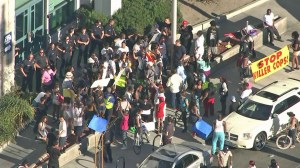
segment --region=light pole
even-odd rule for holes
[[[171,48],[171,56],[170,54],[171,62],[171,70],[173,69],[174,59],[174,47],[176,39],[177,29],[177,0],[173,0],[172,3],[172,35],[171,33],[172,37],[172,44],[169,46],[171,46],[170,50]]]

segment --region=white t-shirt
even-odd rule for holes
[[[240,98],[243,100],[244,99],[248,97],[252,94],[252,89],[247,89],[243,91]]]
[[[274,15],[271,11],[270,15],[265,14],[264,17],[264,19],[263,19],[266,24],[267,22],[267,25],[263,24],[268,27],[268,25],[274,26],[273,25],[274,19]]]
[[[58,136],[61,137],[66,137],[67,135],[67,126],[65,121],[61,122],[60,121],[59,128],[59,132],[61,132],[62,130],[62,133]]]
[[[120,47],[119,49],[118,47],[117,54],[120,55],[124,52],[127,53],[129,52],[129,48],[127,46],[124,48]]]
[[[198,60],[202,59],[202,57],[204,53],[204,43],[205,39],[203,35],[199,36],[201,37],[198,37],[195,43],[196,53],[195,53],[197,61]]]
[[[41,98],[45,96],[47,94],[44,92],[40,92],[34,100],[36,103],[41,103]]]
[[[170,91],[173,93],[177,93],[180,92],[180,87],[183,81],[182,77],[181,76],[177,74],[173,74],[168,80],[167,85],[167,87],[170,87]]]
[[[79,107],[75,107],[73,110],[73,114],[74,122],[73,121],[74,126],[82,126],[82,123],[83,119],[81,115],[80,117],[81,111],[82,113],[82,108],[81,107],[77,108]]]

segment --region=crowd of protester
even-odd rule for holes
[[[220,77],[221,86],[217,89],[215,85],[210,81],[211,63],[219,54],[218,47],[221,43],[219,32],[215,21],[211,21],[211,26],[206,33],[199,31],[192,47],[193,36],[192,27],[187,21],[183,21],[179,32],[181,36],[173,46],[171,40],[171,25],[170,18],[167,18],[156,26],[154,32],[148,35],[128,34],[116,34],[114,27],[115,22],[112,18],[106,25],[97,20],[90,30],[83,26],[78,30],[71,27],[57,43],[52,42],[46,49],[40,48],[38,54],[29,53],[22,62],[18,60],[20,64],[20,70],[23,76],[21,90],[25,92],[36,92],[37,96],[32,103],[36,110],[36,125],[34,131],[36,135],[36,139],[47,142],[47,150],[50,156],[55,156],[64,151],[73,136],[74,143],[81,143],[82,135],[95,132],[87,127],[94,115],[101,116],[109,122],[109,129],[105,137],[105,162],[112,162],[112,157],[110,146],[116,142],[116,135],[122,135],[122,150],[127,150],[127,132],[132,129],[142,133],[142,122],[157,122],[156,131],[163,135],[164,144],[171,143],[173,134],[172,118],[168,117],[167,122],[164,121],[167,116],[166,111],[167,104],[173,110],[181,112],[181,118],[184,124],[183,134],[187,132],[198,119],[215,115],[215,100],[219,100],[221,104],[220,114],[214,122],[213,149],[213,155],[216,151],[216,142],[221,141],[219,150],[223,151],[226,123],[222,122],[222,117],[231,112],[236,111],[239,103],[244,101],[252,92],[252,85],[247,78],[250,74],[250,64],[249,55],[256,56],[253,47],[253,39],[246,35],[242,40],[240,55],[236,65],[240,68],[240,77],[243,81],[240,99],[231,96],[231,102],[228,109],[226,102],[229,94],[227,81],[224,77]],[[53,123],[57,125],[58,130],[47,131],[47,112],[50,108],[53,119]],[[150,40],[154,34],[158,37],[154,40]],[[57,166],[58,162],[48,163]],[[171,66],[171,56],[174,60]],[[190,130],[193,137],[196,134]],[[188,90],[191,94],[187,95]]]

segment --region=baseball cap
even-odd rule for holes
[[[188,23],[187,19],[186,21],[185,19],[182,23],[183,25],[187,25]]]

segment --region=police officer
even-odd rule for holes
[[[35,59],[36,75],[36,90],[38,93],[41,92],[41,85],[42,75],[43,69],[45,69],[48,64],[48,60],[44,53],[44,49],[40,49],[39,53],[36,57]]]
[[[112,46],[113,41],[116,36],[116,33],[114,27],[115,21],[112,19],[110,19],[108,25],[107,24],[104,30],[105,34],[105,41],[109,43],[110,46]]]
[[[63,77],[65,73],[64,74],[65,70],[65,67],[72,65],[71,59],[72,55],[72,44],[70,42],[70,38],[71,37],[67,36],[65,37],[65,41],[60,44],[62,45],[57,46],[57,48],[61,53],[62,57],[61,55],[61,64],[59,68],[60,77]]]
[[[86,33],[86,29],[87,28],[83,27],[81,33],[78,37],[77,42],[79,46],[79,53],[77,61],[77,67],[80,67],[81,60],[84,55],[84,64],[87,64],[88,48],[88,44],[89,46],[90,40],[88,34]]]
[[[69,40],[70,40],[69,43],[70,43],[72,48],[71,61],[71,63],[74,58],[75,49],[76,50],[78,50],[77,43],[77,35],[76,37],[74,28],[71,27],[68,32]]]
[[[100,55],[100,51],[102,50],[103,46],[103,41],[102,41],[104,37],[104,30],[100,21],[96,19],[95,24],[92,28],[91,35],[92,42],[91,43],[90,53],[94,52],[96,46],[98,50],[96,51],[95,52],[99,57]]]
[[[53,71],[55,70],[58,56],[58,53],[55,43],[51,43],[50,46],[50,48],[47,52],[47,57],[49,61],[49,64],[51,68]]]
[[[22,74],[23,74],[22,81],[22,91],[25,92],[26,92],[27,86],[30,93],[31,92],[33,91],[32,85],[33,77],[35,69],[34,55],[30,54],[27,59],[24,60],[21,65],[20,69]]]

